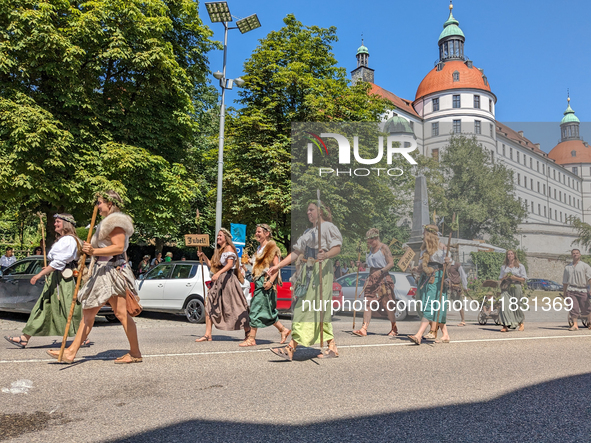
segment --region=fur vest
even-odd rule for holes
[[[263,255],[255,254],[255,261],[252,272],[253,276],[255,279],[259,277],[268,269],[273,265],[273,261],[276,256],[281,257],[281,253],[279,249],[274,241],[271,240],[267,242],[262,254]]]
[[[129,239],[134,232],[133,223],[131,217],[121,212],[114,212],[103,219],[98,225],[91,241],[93,248],[103,248],[112,245],[109,236],[114,229],[118,227],[123,229],[125,233],[125,250],[127,250],[129,243]]]

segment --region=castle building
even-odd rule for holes
[[[451,133],[473,134],[479,143],[497,159],[513,170],[517,197],[527,208],[527,217],[515,234],[520,246],[530,254],[541,257],[565,254],[572,248],[571,243],[578,237],[568,221],[571,215],[591,224],[591,148],[579,136],[579,121],[570,105],[570,97],[561,124],[561,142],[548,154],[540,149],[540,145],[525,137],[523,131],[516,131],[495,119],[497,98],[484,71],[464,55],[465,36],[452,12],[453,7],[450,3],[449,16],[438,39],[438,59],[433,68],[420,82],[413,101],[404,99],[376,84],[374,70],[368,67],[369,49],[363,45],[357,50],[357,68],[351,72],[353,81],[365,81],[371,83],[371,93],[382,96],[393,103],[395,110],[385,117],[387,128],[401,128],[400,132],[411,130],[417,142],[421,155],[437,158],[448,143]]]

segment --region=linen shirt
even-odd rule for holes
[[[0,258],[0,267],[4,268],[9,266],[16,262],[16,258],[14,255],[10,257],[6,257],[6,255],[2,255]]]
[[[321,226],[321,232],[322,236],[321,243],[321,249],[326,252],[334,247],[342,245],[342,236],[338,228],[332,222],[323,222]],[[317,226],[308,230],[301,236],[298,239],[293,247],[294,250],[300,253],[304,253],[307,247],[314,249],[318,249],[318,233]]]
[[[522,278],[527,279],[527,276],[525,268],[523,264],[519,264],[519,267],[511,267],[504,265],[502,265],[499,279],[503,279],[502,278],[509,273],[512,273],[514,276]]]
[[[61,237],[56,243],[55,242],[47,255],[49,266],[58,271],[65,270],[66,264],[76,259],[78,250],[77,249],[78,246],[76,241],[71,235]]]
[[[586,288],[588,280],[591,279],[591,266],[584,262],[580,260],[575,266],[572,262],[566,266],[563,275],[563,284],[567,284],[581,288]]]

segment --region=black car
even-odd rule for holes
[[[15,312],[30,313],[41,294],[45,281],[45,277],[40,278],[35,285],[31,285],[30,281],[32,277],[41,271],[44,265],[43,256],[39,255],[35,255],[19,260],[2,271],[0,271],[0,311],[8,311]],[[117,320],[110,306],[107,305],[102,307],[98,314],[106,317],[108,321],[113,322]]]

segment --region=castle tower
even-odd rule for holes
[[[351,71],[351,76],[353,84],[357,83],[359,81],[374,83],[374,70],[368,67],[368,63],[369,53],[368,48],[364,46],[363,38],[362,41],[362,45],[358,48],[356,56],[357,60],[357,68]]]

